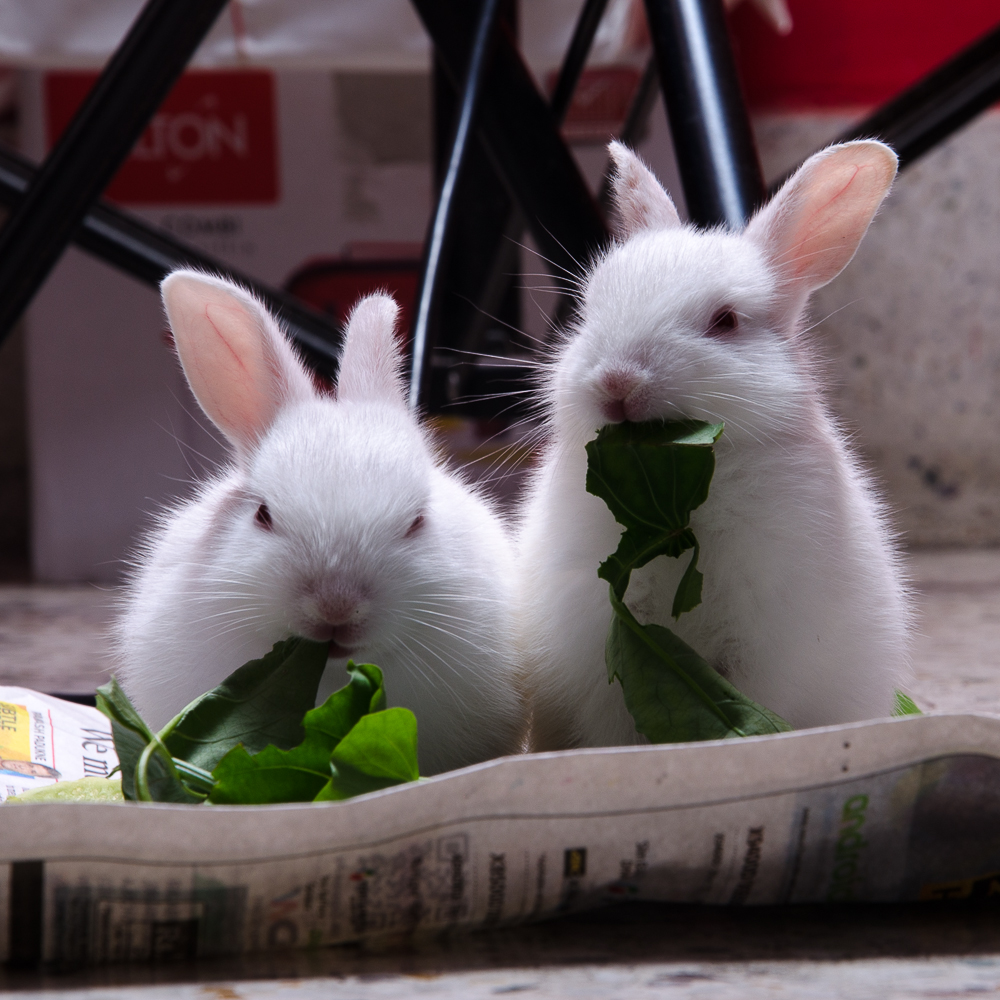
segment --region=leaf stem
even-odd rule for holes
[[[217,783],[211,773],[188,762],[176,758],[172,758],[173,763],[179,775],[186,784],[195,786],[192,790],[197,794],[209,794],[214,788]]]

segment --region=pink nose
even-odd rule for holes
[[[356,621],[363,616],[365,602],[360,593],[340,590],[325,592],[318,596],[316,603],[316,609],[320,618],[329,625],[345,625]]]
[[[614,368],[603,373],[599,378],[600,408],[602,413],[609,422],[619,422],[639,416],[643,404],[645,379],[638,370],[627,368]]]
[[[346,655],[363,642],[368,630],[371,605],[370,597],[359,587],[333,582],[323,582],[309,589],[306,594],[303,619],[298,631],[310,638],[320,641],[332,641],[333,645],[331,655]]]

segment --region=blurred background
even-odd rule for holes
[[[232,0],[105,194],[108,200],[250,275],[341,319],[359,294],[388,286],[411,316],[420,273],[421,250],[450,139],[455,103],[434,67],[429,41],[408,0]],[[877,473],[907,546],[989,548],[1000,542],[1000,118],[991,109],[904,172],[851,266],[813,299],[814,335],[827,361],[832,405]],[[0,351],[0,574],[11,583],[114,586],[121,580],[128,552],[154,512],[224,457],[179,375],[155,290],[71,246]],[[769,182],[997,24],[996,0],[878,0],[762,0],[730,4],[730,30],[766,178]],[[7,0],[0,8],[0,140],[40,163],[142,6],[139,1]],[[595,194],[606,165],[605,143],[621,132],[649,60],[650,44],[641,0],[610,0],[563,131]],[[473,253],[453,252],[447,264],[454,281],[442,304],[443,321],[501,356],[516,355],[549,336],[559,296],[529,237],[517,237],[510,279],[484,316],[461,293],[485,281]],[[509,502],[516,494],[523,427],[447,415],[434,418],[453,455]],[[526,60],[542,92],[549,93],[581,5],[580,0],[506,0]],[[74,604],[58,589],[0,607],[0,649],[6,614],[62,621],[67,636],[98,626],[107,614],[103,589]],[[635,144],[682,209],[685,205],[662,99],[654,89]],[[461,217],[455,246],[473,247],[492,206],[485,203]]]

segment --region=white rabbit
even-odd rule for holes
[[[331,660],[321,685],[320,698],[347,683],[346,659],[378,664],[384,672],[388,704],[408,707],[417,715],[420,773],[440,772],[519,750],[523,702],[515,691],[512,616],[513,547],[506,528],[486,503],[443,467],[427,435],[407,408],[400,371],[402,358],[394,332],[398,306],[386,295],[371,295],[356,306],[349,321],[335,397],[319,392],[268,312],[245,291],[219,278],[181,269],[163,280],[163,300],[185,375],[201,407],[233,447],[234,465],[200,487],[195,497],[166,512],[138,556],[117,630],[123,686],[149,724],[159,726],[246,661],[266,654],[274,642],[294,634],[332,642]]]
[[[640,621],[670,627],[744,693],[800,728],[890,715],[896,688],[908,674],[909,598],[883,505],[824,405],[802,318],[809,293],[833,279],[848,264],[896,174],[896,155],[879,142],[861,141],[828,148],[809,159],[739,234],[683,226],[669,197],[636,155],[613,142],[618,239],[588,273],[576,329],[561,346],[545,377],[550,440],[523,507],[518,544],[522,668],[533,714],[532,749],[641,743],[617,682],[609,687],[604,660],[605,637],[611,617],[607,583],[596,576],[599,564],[616,549],[621,530],[601,498],[586,493],[586,443],[606,423],[682,417],[726,422],[709,499],[691,515],[704,575],[703,603],[676,622],[669,615],[677,583],[690,558],[658,558],[633,574],[626,602]]]

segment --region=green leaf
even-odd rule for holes
[[[674,595],[672,614],[675,619],[701,604],[703,577],[698,568],[699,544],[690,526],[691,512],[706,501],[715,465],[713,446],[723,431],[723,425],[692,421],[654,422],[639,424],[623,423],[603,427],[588,445],[587,491],[604,499],[618,523],[624,527],[617,550],[600,567],[597,574],[608,582],[614,615],[606,641],[606,661],[609,683],[617,678],[638,731],[655,743],[727,738],[779,732],[791,728],[781,718],[743,695],[670,630],[656,625],[640,625],[623,602],[632,571],[660,555],[678,557],[689,548],[695,550]]]
[[[318,686],[328,658],[328,644],[295,637],[277,643],[265,657],[247,663],[228,676],[222,683],[187,706],[160,734],[160,738],[172,756],[210,772],[233,747],[241,744],[252,754],[271,744],[283,750],[295,746],[303,739],[302,717],[315,703]]]
[[[270,745],[252,756],[242,745],[232,748],[216,766],[212,775],[216,783],[210,794],[211,802],[221,804],[255,804],[296,801],[311,801],[331,779],[331,753],[368,713],[381,711],[385,704],[382,672],[376,665],[349,663],[347,669],[350,679],[348,685],[334,693],[320,706],[307,712],[301,722],[306,735],[299,745],[287,750]]]
[[[241,746],[236,746],[227,753],[213,771],[216,784],[209,796],[211,802],[217,804],[261,804],[300,801],[311,801],[329,780],[331,772],[328,758],[319,762],[317,770],[315,761],[309,759],[309,754],[300,753],[301,747],[284,752],[273,746],[269,746],[252,756]]]
[[[790,730],[790,726],[777,715],[743,695],[675,634],[659,625],[640,625],[625,605],[617,599],[612,588],[610,596],[615,615],[607,637],[606,656],[610,680],[617,676],[621,683],[627,708],[634,718],[637,730],[656,744],[769,734]]]
[[[334,772],[329,781],[316,796],[317,801],[341,799],[415,780],[419,777],[417,758],[417,721],[412,712],[404,708],[396,707],[362,717],[334,750],[331,757]]]
[[[126,799],[136,800],[135,779],[135,769],[144,750],[155,736],[136,711],[115,678],[96,689],[96,706],[111,722],[113,738],[122,774],[122,790]]]
[[[303,722],[307,735],[307,743],[311,735],[317,738],[321,735],[330,743],[325,752],[326,759],[335,746],[343,739],[363,716],[384,710],[386,703],[383,678],[380,668],[372,664],[357,665],[349,661],[346,668],[350,678],[348,685],[334,693],[320,706],[307,713]]]
[[[723,431],[723,425],[692,421],[655,421],[644,423],[626,422],[605,426],[586,447],[588,455],[587,490],[605,501],[617,521],[625,528],[616,551],[600,567],[597,575],[609,582],[620,601],[624,596],[631,572],[659,555],[677,557],[698,543],[689,527],[691,512],[706,500],[715,465],[713,445]],[[693,561],[683,579],[674,603],[674,615],[695,606],[700,600],[701,575]]]
[[[696,540],[690,563],[684,573],[676,591],[672,608],[672,616],[676,621],[683,613],[691,610],[701,604],[703,576],[697,568],[697,561],[701,550]]]
[[[923,714],[912,698],[900,690],[896,690],[892,715],[895,717],[910,715],[921,715]]]

